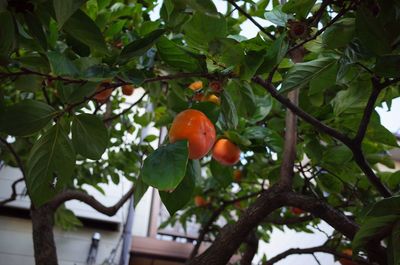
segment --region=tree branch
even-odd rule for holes
[[[263,263],[263,265],[272,265],[283,259],[284,259],[289,256],[295,254],[311,254],[311,255],[318,252],[328,253],[333,255],[339,258],[347,259],[351,261],[353,257],[339,252],[335,249],[324,245],[320,246],[307,248],[295,248],[289,249],[274,257],[270,259]],[[363,259],[359,258],[358,257],[357,262],[361,264],[373,264]]]
[[[26,175],[23,163],[19,156],[11,144],[7,142],[5,138],[0,137],[0,142],[7,147],[7,148],[11,153],[15,160],[19,168],[20,169],[24,179],[26,182]]]
[[[146,91],[136,102],[132,103],[129,107],[125,109],[120,113],[107,118],[103,119],[103,122],[107,122],[106,123],[115,119],[116,119],[121,116],[128,112],[135,106],[143,100],[144,98],[148,93]]]
[[[271,83],[266,81],[258,76],[252,77],[252,81],[260,85],[266,89],[271,95],[283,105],[288,108],[294,113],[301,118],[312,125],[318,130],[329,135],[338,140],[349,146],[352,144],[352,140],[345,135],[334,129],[326,125],[300,108],[295,105],[287,98],[279,93],[276,89]]]
[[[271,223],[275,225],[292,225],[307,222],[311,221],[316,218],[315,217],[311,215],[307,215],[303,216],[299,216],[286,218],[280,217],[276,218],[278,217],[267,216],[269,217],[265,218],[263,222],[267,223]]]
[[[250,15],[244,10],[233,0],[226,0],[232,5],[241,13],[247,18],[258,28],[265,34],[270,38],[273,40],[275,40],[276,39],[274,35],[273,35],[269,32],[262,26]]]
[[[16,187],[18,183],[24,181],[24,178],[20,178],[16,180],[15,180],[12,185],[11,188],[12,188],[12,192],[11,196],[7,199],[0,201],[0,206],[4,206],[6,204],[15,200],[16,199],[18,194],[17,193]]]
[[[254,230],[250,232],[245,241],[245,250],[243,255],[240,261],[240,265],[252,265],[252,261],[255,255],[256,254],[257,254],[259,242],[259,238],[257,237],[256,232],[255,230]]]
[[[75,190],[68,190],[58,194],[47,204],[54,210],[55,210],[63,203],[70,200],[77,200],[82,202],[90,206],[99,212],[109,216],[114,216],[117,212],[133,194],[134,190],[134,186],[132,186],[128,192],[114,205],[109,207],[105,206],[98,201],[92,196],[85,193],[81,191]]]

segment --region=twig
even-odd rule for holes
[[[12,185],[11,187],[12,189],[12,193],[10,197],[9,198],[2,201],[0,201],[0,206],[3,206],[8,203],[15,200],[16,199],[18,194],[17,193],[16,187],[18,183],[23,181],[24,179],[25,178],[20,178],[16,180],[15,180]]]
[[[108,122],[113,120],[123,115],[128,112],[135,106],[143,100],[144,98],[148,93],[146,91],[137,101],[131,104],[128,108],[124,109],[121,113],[111,116],[102,120],[105,122]]]
[[[274,35],[273,35],[269,32],[263,27],[250,15],[244,10],[233,0],[227,0],[230,4],[234,6],[235,8],[247,18],[258,28],[265,34],[270,38],[273,40],[275,40],[276,39]]]
[[[25,171],[24,166],[21,159],[11,144],[7,142],[4,138],[0,137],[0,142],[7,147],[8,150],[10,151],[14,158],[18,166],[22,173],[23,177],[23,178],[26,182],[26,175]]]
[[[62,192],[58,194],[48,203],[49,207],[55,210],[63,203],[70,200],[77,200],[82,202],[90,206],[99,212],[109,216],[114,216],[117,212],[133,194],[135,189],[133,185],[130,190],[114,205],[108,207],[102,204],[98,201],[92,196],[87,194],[82,191],[76,190],[69,190]]]

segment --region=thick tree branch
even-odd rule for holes
[[[63,203],[70,200],[77,200],[82,202],[90,206],[99,212],[109,216],[114,216],[117,212],[133,194],[134,190],[135,190],[133,185],[128,192],[114,205],[108,207],[102,204],[98,201],[92,196],[87,194],[82,191],[74,190],[68,190],[58,194],[51,200],[48,204],[51,209],[55,210]]]
[[[288,217],[290,218],[276,217],[268,216],[268,217],[264,219],[263,223],[270,223],[276,225],[292,225],[307,222],[309,222],[316,218],[315,217],[311,215],[303,215],[305,216]]]
[[[257,192],[250,194],[246,195],[227,201],[223,201],[223,202],[217,209],[213,210],[213,213],[205,224],[204,224],[199,232],[199,235],[196,241],[196,243],[189,257],[189,260],[193,259],[198,253],[200,247],[206,236],[210,230],[210,228],[215,221],[217,220],[220,215],[225,209],[227,207],[237,202],[239,202],[259,195],[262,192]]]
[[[20,178],[13,182],[12,186],[11,184],[12,192],[12,193],[10,197],[4,200],[0,201],[0,206],[3,206],[8,203],[14,201],[17,197],[18,196],[16,188],[17,184],[25,180],[23,179],[25,178]]]
[[[227,0],[230,4],[234,6],[235,8],[247,18],[258,28],[265,34],[274,41],[275,38],[276,37],[269,32],[262,26],[250,15],[238,5],[235,1],[236,0]]]
[[[242,257],[240,261],[240,265],[252,265],[252,261],[254,257],[258,250],[259,240],[259,239],[256,234],[256,231],[254,230],[250,232],[246,239],[244,243],[245,245],[245,250]]]
[[[295,248],[289,249],[266,261],[263,265],[272,265],[281,260],[284,259],[289,256],[295,254],[312,254],[320,252],[327,253],[331,254],[339,258],[347,259],[350,261],[352,260],[352,256],[347,255],[339,252],[335,249],[324,245],[315,247],[307,248]],[[357,262],[360,264],[373,264],[363,259],[359,258],[358,257]]]

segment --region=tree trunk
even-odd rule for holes
[[[58,264],[56,248],[54,240],[53,228],[54,220],[54,212],[46,205],[39,208],[34,208],[32,205],[31,212],[33,235],[33,240],[35,261],[36,265],[56,265]]]
[[[251,265],[254,257],[258,250],[259,239],[257,237],[256,232],[255,230],[250,233],[249,234],[246,241],[245,242],[245,247],[246,245],[245,251],[240,262],[240,265]]]

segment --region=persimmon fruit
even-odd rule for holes
[[[190,89],[194,91],[195,91],[199,90],[203,88],[203,82],[201,81],[196,81],[192,83],[189,86]]]
[[[234,169],[233,176],[233,177],[236,182],[240,182],[242,177],[242,173],[241,170],[237,169],[235,171]]]
[[[194,202],[197,207],[203,207],[207,205],[208,205],[208,204],[207,200],[203,197],[199,195],[197,195],[196,197],[195,195]]]
[[[339,261],[342,265],[357,265],[357,263],[356,262],[346,258],[340,258]],[[348,248],[342,251],[342,253],[346,255],[351,256],[353,255],[353,253],[352,249]]]
[[[215,92],[220,93],[222,90],[222,85],[220,81],[211,81],[209,85],[211,89]]]
[[[304,211],[303,210],[299,208],[293,207],[292,209],[291,207],[291,212],[295,215],[300,215],[304,213]]]
[[[134,86],[132,85],[123,85],[122,88],[122,93],[127,96],[129,96],[133,94],[134,90]]]
[[[189,146],[189,159],[199,159],[205,156],[211,149],[216,139],[216,132],[215,128],[213,124],[203,112],[196,110],[192,109],[188,109],[179,113],[175,118],[170,129],[169,134],[169,139],[171,143],[181,140],[188,140]]]
[[[204,97],[203,101],[206,101],[211,102],[215,104],[220,105],[220,98],[217,96],[213,94],[211,94],[207,95],[206,97]]]
[[[107,102],[111,95],[113,90],[113,88],[106,88],[106,86],[110,84],[110,81],[103,81],[102,83],[97,86],[97,91],[102,91],[98,93],[96,91],[96,95],[92,98],[94,99],[99,103],[103,103]]]
[[[229,166],[234,165],[239,161],[241,151],[239,147],[227,139],[219,139],[215,144],[213,148],[212,155],[213,158],[220,163],[220,164]]]

